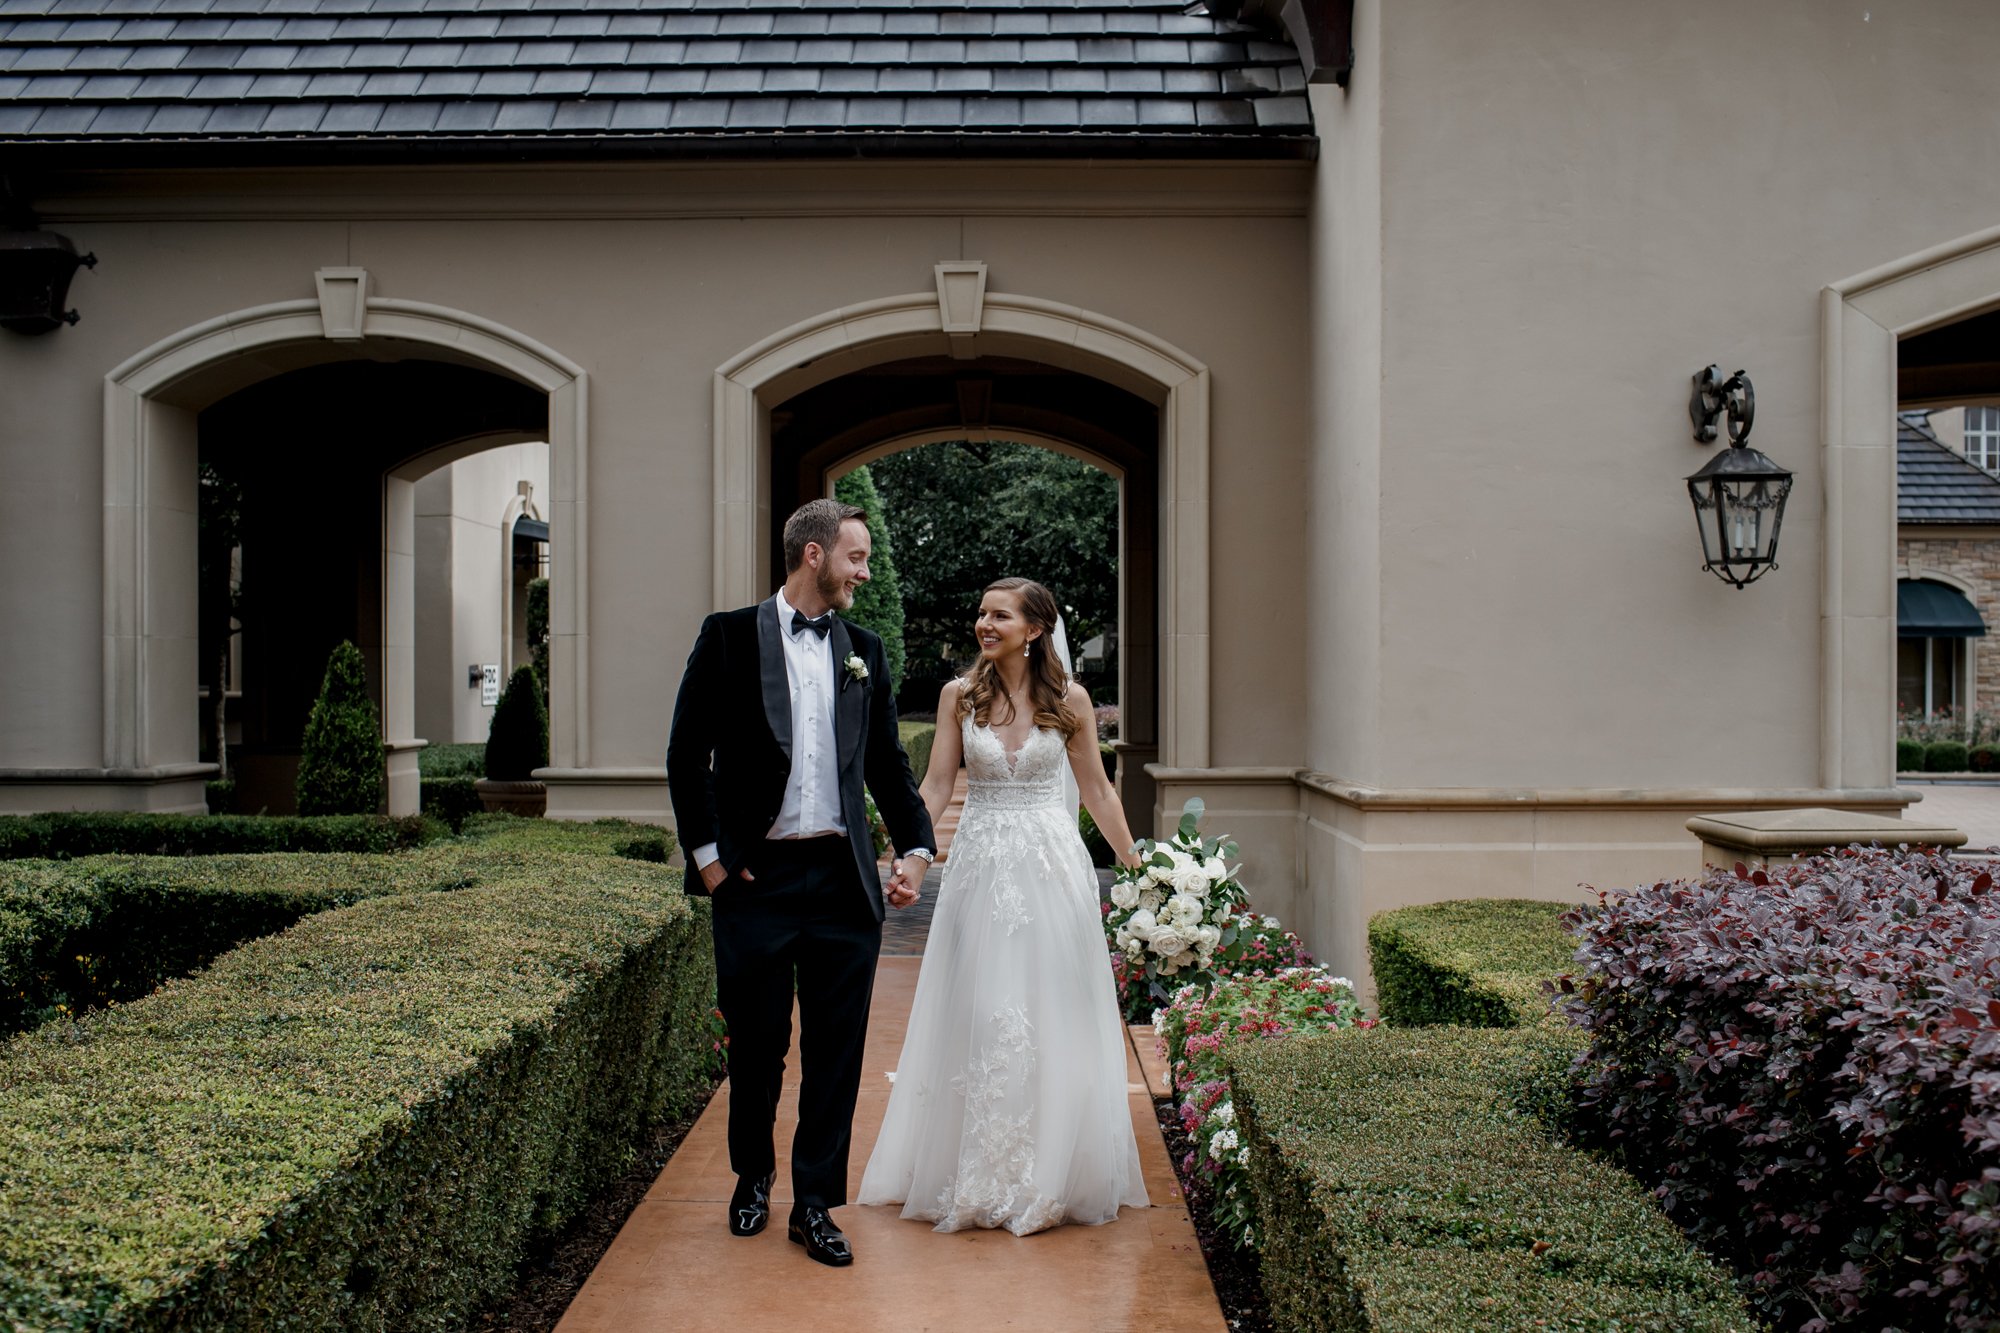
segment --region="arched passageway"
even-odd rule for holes
[[[724,363],[716,372],[714,423],[716,498],[714,605],[729,608],[762,599],[774,584],[776,507],[804,493],[819,493],[839,462],[940,428],[961,432],[981,392],[1005,399],[1007,381],[1043,379],[1055,395],[1026,394],[1013,406],[1051,414],[1019,425],[1084,452],[1116,449],[1127,457],[1130,491],[1138,491],[1137,473],[1150,468],[1152,499],[1125,498],[1127,616],[1143,601],[1155,614],[1150,655],[1139,650],[1143,628],[1132,624],[1125,642],[1129,661],[1152,660],[1154,744],[1127,743],[1120,769],[1136,776],[1178,778],[1209,764],[1209,375],[1205,366],[1178,348],[1111,317],[1038,298],[987,291],[985,266],[975,261],[945,261],[936,266],[937,291],[897,296],[827,312],[774,334]],[[1127,786],[1127,807],[1152,807],[1134,822],[1135,831],[1160,827],[1159,802]],[[902,378],[899,394],[876,410],[838,406]],[[1151,578],[1154,596],[1132,595],[1134,578]],[[801,421],[824,410],[827,428],[806,430]],[[846,379],[822,398],[806,395]],[[1146,551],[1154,556],[1150,571],[1139,571]],[[1138,535],[1150,520],[1151,541]]]
[[[326,269],[316,274],[319,300],[283,302],[228,314],[182,330],[126,360],[105,378],[103,769],[69,781],[95,781],[114,799],[155,809],[200,808],[204,776],[194,699],[198,694],[197,467],[204,450],[244,461],[271,492],[308,506],[313,523],[281,503],[252,522],[289,523],[292,530],[273,537],[305,549],[301,561],[244,574],[272,589],[272,628],[296,622],[312,601],[292,589],[326,590],[329,619],[350,628],[371,653],[390,758],[390,809],[409,814],[418,806],[414,719],[414,491],[416,479],[449,461],[503,442],[544,439],[549,446],[551,571],[551,743],[553,763],[587,763],[587,537],[581,492],[587,457],[586,376],[575,364],[504,326],[437,305],[371,297],[364,269]],[[273,662],[268,694],[247,712],[245,731],[280,747],[298,720],[297,699],[325,661],[306,650]],[[314,640],[341,636],[330,623],[312,631]]]
[[[547,396],[514,379],[483,369],[412,357],[397,361],[342,360],[280,373],[229,395],[200,411],[197,423],[199,460],[241,490],[241,644],[239,742],[231,748],[239,806],[248,810],[288,811],[304,727],[331,647],[346,639],[362,648],[378,710],[385,719],[401,711],[391,707],[389,673],[414,665],[391,649],[414,644],[414,605],[399,595],[411,577],[395,566],[416,554],[406,487],[446,458],[509,441],[540,441],[547,433]]]
[[[1041,362],[1003,355],[969,360],[940,355],[887,362],[821,383],[777,405],[771,414],[772,569],[782,568],[777,519],[810,497],[831,494],[835,478],[852,468],[910,448],[950,441],[1029,443],[1069,454],[1111,475],[1118,482],[1117,617],[1117,679],[1110,690],[1097,686],[1096,700],[1119,705],[1119,786],[1134,828],[1150,826],[1156,794],[1143,765],[1156,757],[1158,744],[1157,407],[1106,381]],[[1067,592],[1037,559],[1031,529],[1023,548],[994,553],[994,572],[1016,573],[1052,582],[1060,600]],[[974,527],[938,538],[948,542],[992,542],[996,533]],[[933,689],[950,667],[934,662],[910,667]],[[906,547],[898,553],[903,566],[920,555]]]

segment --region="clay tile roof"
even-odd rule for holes
[[[1261,30],[1185,11],[1185,0],[0,0],[0,147],[279,146],[441,152],[482,144],[489,150],[684,152],[755,156],[901,152],[934,156],[1311,156],[1315,143],[1298,54]]]
[[[1928,425],[1925,412],[1899,413],[1897,464],[1898,523],[1906,525],[2000,525],[2000,480],[1942,443]]]

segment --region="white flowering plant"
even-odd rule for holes
[[[1202,838],[1198,828],[1206,807],[1198,797],[1185,804],[1175,836],[1165,841],[1142,839],[1133,847],[1140,864],[1120,869],[1111,887],[1104,922],[1108,942],[1119,963],[1131,1018],[1171,999],[1170,985],[1212,981],[1217,961],[1236,945],[1241,931],[1232,914],[1245,900],[1244,890],[1226,861],[1237,854],[1236,844],[1224,837]]]

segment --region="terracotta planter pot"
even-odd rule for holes
[[[504,812],[525,817],[538,818],[544,815],[546,807],[546,786],[541,780],[503,781],[479,779],[474,784],[484,810],[491,812]]]

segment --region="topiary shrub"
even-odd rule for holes
[[[533,667],[524,664],[514,670],[493,715],[483,760],[487,780],[517,782],[532,780],[533,770],[547,765],[549,742],[547,713]]]
[[[2000,772],[2000,745],[1992,744],[1980,744],[1972,747],[1968,754],[1968,760],[1971,771],[1982,773]]]
[[[330,655],[322,685],[307,722],[296,786],[300,815],[374,814],[382,807],[386,788],[384,749],[378,714],[368,692],[363,655],[351,641],[342,641]]]
[[[1946,740],[1933,742],[1925,749],[1924,770],[1931,772],[1962,772],[1967,770],[1969,758],[1969,748],[1963,741]]]
[[[1916,772],[1924,770],[1925,743],[1912,739],[1903,738],[1896,741],[1896,769],[1900,772]]]
[[[1741,874],[1731,869],[1607,897],[1572,919],[1581,939],[1576,976],[1562,980],[1565,1014],[1591,1037],[1577,1122],[1618,1154],[1700,1244],[1736,1265],[1773,1328],[1963,1330],[2000,1327],[2000,1001],[1994,997],[1994,960],[2000,957],[2000,894],[1979,864],[1929,852],[1858,848]]]
[[[1561,922],[1570,905],[1536,900],[1475,899],[1450,901],[1379,913],[1368,922],[1368,945],[1382,1019],[1399,1027],[1442,1024],[1508,1028],[1548,1016],[1549,1008],[1541,986],[1570,969],[1574,945]]]

